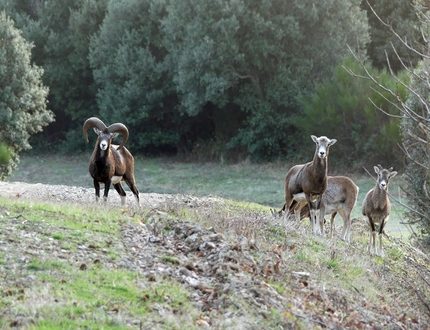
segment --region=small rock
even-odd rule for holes
[[[196,325],[201,327],[210,328],[210,326],[208,322],[206,320],[202,319],[198,319],[196,322]]]
[[[297,277],[305,278],[309,278],[310,277],[310,273],[308,272],[293,271],[292,274]]]
[[[27,278],[28,281],[32,281],[36,280],[36,276],[34,275],[28,275]]]
[[[184,278],[185,282],[189,284],[191,286],[195,288],[200,286],[200,281],[198,281],[198,280],[191,277],[185,276]]]
[[[222,235],[218,233],[213,233],[215,234],[212,234],[208,236],[208,240],[214,242],[220,242],[223,238],[223,236]]]
[[[199,250],[202,251],[208,250],[212,250],[216,248],[216,245],[212,242],[206,242],[202,243],[199,247]]]

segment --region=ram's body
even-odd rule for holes
[[[121,185],[121,181],[124,180],[130,188],[135,196],[139,205],[139,193],[135,184],[134,171],[134,159],[132,155],[124,145],[128,137],[128,130],[124,125],[119,123],[113,124],[108,127],[100,120],[96,117],[92,117],[85,122],[83,128],[83,132],[88,141],[87,133],[89,128],[93,128],[98,137],[89,163],[89,172],[93,179],[97,201],[100,196],[100,184],[104,184],[104,200],[107,200],[109,189],[112,183],[116,191],[120,194],[122,204],[125,205],[125,198],[126,194]],[[117,132],[123,134],[123,140],[120,146],[110,143]]]

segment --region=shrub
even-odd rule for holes
[[[316,91],[308,97],[302,97],[303,113],[295,117],[294,122],[301,136],[316,135],[324,135],[338,139],[340,143],[336,145],[335,159],[351,166],[360,167],[365,164],[370,165],[379,163],[398,167],[402,163],[403,155],[398,146],[401,140],[400,131],[400,122],[398,118],[386,116],[383,112],[376,109],[372,102],[385,111],[394,114],[400,113],[393,104],[394,98],[387,92],[376,88],[370,79],[358,79],[345,70],[345,67],[358,74],[365,76],[362,66],[351,59],[347,59],[337,67],[332,77],[317,86]],[[396,83],[395,79],[387,72],[378,70],[368,66],[367,70],[383,84],[394,91],[405,100],[407,96],[407,88]],[[402,73],[398,77],[407,83],[408,79],[406,74]]]
[[[53,114],[47,109],[46,98],[49,90],[42,84],[41,77],[43,72],[41,68],[31,64],[30,58],[31,54],[31,44],[26,41],[22,36],[20,31],[14,27],[12,20],[3,12],[0,15],[0,89],[2,92],[0,95],[0,140],[4,142],[9,147],[10,159],[6,164],[0,166],[0,178],[8,175],[17,164],[19,160],[19,154],[22,150],[29,149],[30,145],[28,141],[31,135],[40,131],[53,120]]]

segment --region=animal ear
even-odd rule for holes
[[[398,172],[396,171],[394,171],[389,174],[389,178],[391,178],[397,175]]]
[[[96,135],[100,135],[101,131],[102,130],[98,130],[100,129],[94,127],[93,129]]]
[[[329,143],[329,147],[330,146],[336,143],[338,141],[335,139],[331,139]]]
[[[374,170],[376,174],[379,174],[380,170],[379,167],[375,166],[374,165]]]
[[[115,138],[119,136],[119,133],[116,132],[111,134],[112,138]]]
[[[311,135],[312,140],[316,143],[318,142],[318,140],[316,136],[315,135]]]

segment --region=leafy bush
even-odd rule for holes
[[[9,150],[5,144],[1,143],[0,144],[0,165],[5,165],[9,162],[10,158],[10,154]]]
[[[41,131],[43,127],[53,121],[53,114],[47,109],[46,98],[49,90],[41,83],[42,69],[30,63],[31,50],[31,46],[22,36],[20,31],[14,27],[12,20],[8,18],[4,12],[0,12],[0,40],[1,44],[0,53],[0,88],[1,92],[0,97],[0,140],[9,146],[10,158],[6,165],[0,165],[0,178],[8,175],[17,164],[19,159],[18,155],[23,150],[30,149],[29,139],[31,135]]]
[[[400,113],[391,102],[396,101],[388,92],[376,88],[374,83],[369,79],[360,79],[347,72],[346,68],[360,75],[365,77],[364,69],[352,59],[347,59],[337,67],[332,77],[324,82],[318,85],[314,93],[307,97],[302,97],[303,112],[294,118],[294,123],[301,136],[316,135],[325,135],[339,140],[335,147],[336,151],[333,155],[337,161],[349,166],[354,166],[358,168],[364,165],[368,166],[380,163],[386,166],[400,166],[404,157],[398,146],[401,140],[398,118],[386,116],[383,112],[376,109],[372,102],[384,111],[395,114]],[[386,87],[396,92],[404,101],[407,96],[407,88],[400,84],[386,71],[379,71],[368,66],[367,70]],[[398,78],[406,83],[409,77],[404,73],[400,73]]]

